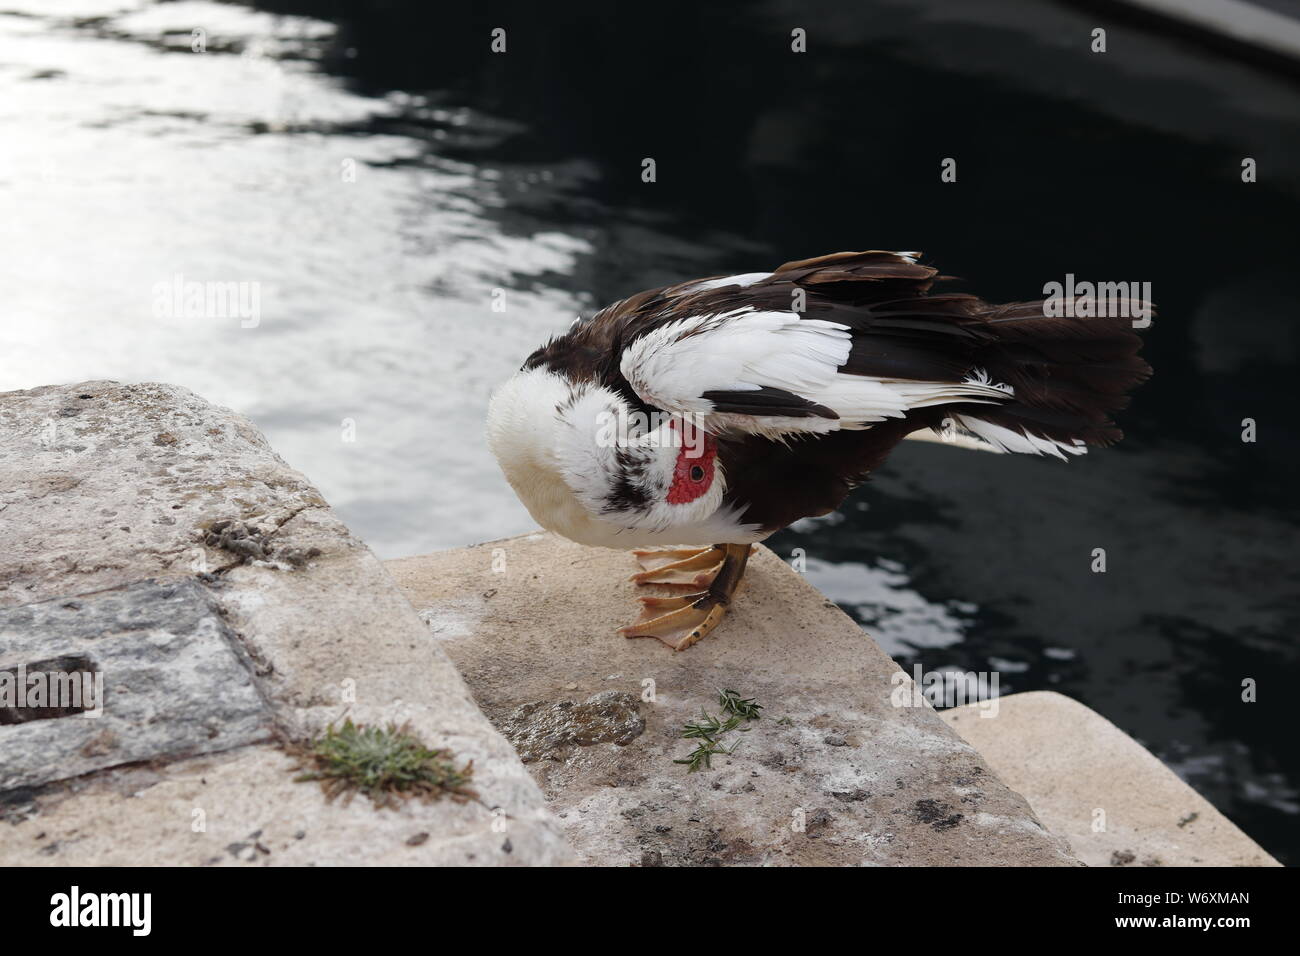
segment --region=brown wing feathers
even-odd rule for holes
[[[885,252],[841,254],[785,264],[769,281],[775,288],[730,291],[757,293],[779,308],[788,308],[791,285],[807,290],[807,317],[840,322],[854,330],[854,345],[843,373],[932,381],[960,381],[980,369],[990,381],[1014,387],[1015,400],[999,405],[967,403],[914,410],[904,419],[887,421],[862,432],[842,431],[781,445],[750,437],[719,445],[730,483],[729,498],[748,505],[743,519],[776,529],[807,515],[822,514],[837,507],[850,490],[881,464],[904,435],[919,428],[940,426],[945,416],[960,414],[1067,443],[1077,439],[1093,445],[1108,445],[1121,436],[1108,417],[1127,403],[1126,393],[1150,375],[1150,368],[1137,354],[1141,344],[1128,319],[1048,317],[1041,301],[995,306],[966,294],[927,295],[937,271]]]
[[[1127,393],[1150,376],[1150,366],[1137,354],[1142,344],[1128,317],[1071,317],[1046,315],[1043,300],[994,306],[972,295],[954,293],[928,294],[938,271],[885,252],[847,253],[789,263],[778,269],[772,280],[785,279],[808,289],[808,317],[841,322],[854,330],[854,345],[843,373],[933,381],[958,381],[977,372],[1014,389],[1015,400],[1001,405],[973,404],[946,406],[913,412],[917,427],[938,424],[948,412],[958,412],[1011,428],[1066,442],[1078,439],[1088,444],[1109,445],[1122,436],[1109,417],[1127,404]]]

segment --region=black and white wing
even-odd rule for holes
[[[635,317],[627,314],[628,302],[612,307],[610,319],[628,322],[631,340],[619,354],[619,373],[642,401],[657,408],[699,417],[708,431],[749,433],[771,438],[865,428],[886,420],[903,418],[912,410],[953,403],[1002,403],[1010,400],[1010,388],[994,383],[963,354],[974,336],[965,326],[967,297],[925,297],[936,270],[916,264],[910,254],[868,252],[839,254],[785,265],[774,272],[705,280],[666,289],[657,298],[635,303]]]

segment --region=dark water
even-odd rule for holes
[[[10,3],[0,18],[0,80],[6,133],[0,261],[21,290],[6,322],[0,365],[9,388],[96,376],[177,381],[248,412],[382,555],[411,553],[514,533],[530,524],[483,451],[479,428],[488,390],[550,332],[613,298],[696,275],[764,270],[786,260],[857,247],[914,249],[991,300],[1030,298],[1063,277],[1150,282],[1161,313],[1145,338],[1156,373],[1121,419],[1126,442],[1069,464],[919,445],[903,447],[840,514],[798,525],[768,542],[783,556],[802,548],[812,581],[858,619],[907,669],[999,672],[1002,693],[1052,688],[1087,703],[1141,741],[1283,862],[1300,862],[1300,757],[1288,695],[1299,677],[1293,384],[1298,346],[1293,271],[1300,258],[1300,88],[1292,81],[1177,39],[1089,14],[1085,6],[1027,2],[581,5],[280,2],[233,4]],[[148,288],[174,274],[264,281],[269,305],[262,328],[163,324],[148,315]],[[1092,27],[1108,28],[1108,53],[1087,50]],[[489,53],[491,28],[507,28],[507,53]],[[790,52],[791,28],[808,30],[808,54]],[[189,51],[193,27],[206,27],[208,53]],[[940,182],[942,158],[957,158],[958,182]],[[1241,182],[1242,157],[1257,160],[1259,182]],[[506,289],[508,313],[490,312],[492,290]],[[640,181],[642,158],[656,159],[657,183]],[[356,161],[356,183],[339,184],[342,160]],[[1107,573],[1091,572],[1093,549],[1106,549]],[[1241,441],[1243,418],[1257,421],[1257,442]],[[1246,679],[1258,682],[1258,703],[1240,701]],[[356,422],[357,441],[339,439],[343,419]]]

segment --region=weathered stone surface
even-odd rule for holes
[[[204,547],[201,531],[222,519],[245,518],[271,531],[305,509],[328,507],[308,481],[278,458],[262,436],[246,419],[211,405],[187,390],[165,385],[93,382],[0,394],[0,537],[6,548],[0,559],[0,606],[12,606],[68,594],[89,592],[159,575],[215,571],[244,560],[243,556]]]
[[[1028,692],[999,698],[997,709],[981,713],[978,704],[944,710],[941,717],[979,751],[1007,784],[1024,796],[1047,827],[1068,840],[1078,858],[1092,866],[1271,866],[1279,863],[1129,735],[1083,704],[1053,692]]]
[[[10,822],[0,842],[0,864],[554,864],[573,860],[560,828],[512,747],[482,716],[457,672],[374,556],[337,519],[309,482],[282,462],[248,421],[175,386],[96,382],[0,395],[0,607],[126,591],[143,579],[204,589],[251,665],[255,683],[279,732],[300,738],[348,715],[361,724],[407,723],[430,747],[448,747],[461,760],[473,760],[478,802],[405,803],[400,809],[376,811],[365,797],[327,805],[317,784],[294,782],[293,761],[272,744],[252,744],[219,753],[97,771],[38,787],[0,792],[0,816]],[[37,723],[97,722],[72,716]],[[204,693],[225,694],[213,681]],[[0,735],[0,766],[7,757]]]
[[[627,553],[582,547],[540,532],[467,549],[387,562],[389,569],[467,680],[488,717],[532,751],[531,768],[585,863],[658,865],[735,864],[1076,865],[1063,843],[1044,830],[1023,800],[999,781],[976,751],[945,726],[929,705],[897,707],[890,701],[898,668],[856,625],[767,549],[759,549],[750,565],[747,587],[718,631],[687,651],[676,654],[655,640],[625,640],[614,629],[635,616],[634,587],[626,580],[633,567]],[[562,731],[553,738],[528,732],[528,716],[571,714],[612,691],[637,702],[644,732],[585,744]],[[734,755],[712,757],[712,769],[692,773],[674,760],[686,757],[698,741],[681,739],[682,727],[705,711],[718,715],[718,688],[732,689],[764,706],[761,718],[726,736],[724,744],[740,741]]]
[[[0,726],[0,790],[37,785],[124,763],[213,752],[271,738],[271,711],[254,685],[251,670],[211,594],[196,581],[184,579],[165,583],[149,581],[73,600],[58,599],[0,611],[0,669],[38,670],[41,659],[78,658],[102,677],[103,704],[86,713]]]

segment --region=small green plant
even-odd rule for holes
[[[688,765],[688,773],[711,767],[711,756],[722,754],[727,755],[734,753],[739,741],[735,743],[729,748],[722,745],[717,739],[720,735],[736,728],[740,722],[740,718],[733,717],[725,722],[719,721],[717,717],[703,712],[701,718],[685,725],[681,736],[685,739],[697,739],[701,742],[686,758],[674,759],[674,763]]]
[[[760,719],[759,711],[763,709],[753,698],[742,698],[739,693],[733,690],[719,689],[719,702],[723,710],[738,717],[750,720]]]
[[[300,760],[299,769],[304,771],[295,781],[319,781],[328,802],[343,794],[346,806],[358,791],[367,795],[377,807],[392,807],[412,797],[428,802],[445,796],[457,802],[464,802],[478,796],[469,786],[473,774],[472,761],[457,769],[448,750],[430,750],[410,731],[409,724],[399,726],[390,723],[386,728],[358,726],[349,718],[339,727],[330,724],[325,733],[307,744],[292,745],[290,749]]]
[[[701,741],[694,750],[684,758],[675,759],[674,763],[688,765],[688,773],[711,768],[711,758],[716,755],[729,755],[734,753],[740,741],[733,742],[730,747],[722,745],[720,738],[732,731],[744,732],[748,729],[741,726],[744,721],[759,719],[759,712],[762,708],[755,700],[742,698],[736,691],[719,690],[719,702],[727,716],[724,720],[703,710],[700,717],[684,725],[681,735],[683,739],[692,739]]]
[[[703,711],[700,718],[685,725],[681,736],[686,739],[701,739],[710,740],[739,726],[742,718],[734,716],[723,722],[714,716]]]
[[[675,759],[674,763],[688,765],[688,772],[696,772],[702,769],[711,769],[711,758],[715,755],[729,755],[734,753],[739,744],[739,740],[728,749],[713,741],[708,741],[701,744],[685,758]]]

